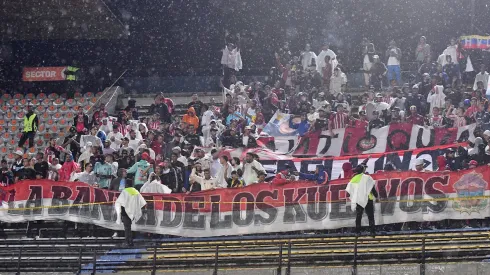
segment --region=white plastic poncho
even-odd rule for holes
[[[136,220],[136,221],[140,219],[142,215],[142,208],[147,204],[145,200],[141,194],[135,189],[131,187],[132,188],[125,188],[120,194],[118,198],[115,203],[115,206],[117,215],[117,219],[116,223],[121,225],[121,211],[122,211],[121,207],[125,207],[125,212],[132,221]]]
[[[161,182],[158,178],[152,181],[149,180],[141,187],[140,192],[142,193],[146,193],[165,194],[169,194],[173,191],[165,185],[161,183]],[[156,174],[152,172],[149,177],[150,180],[154,174],[155,175]]]
[[[364,208],[365,208],[368,202],[371,191],[375,184],[374,180],[370,175],[363,174],[359,182],[357,183],[349,182],[345,190],[350,195],[351,205],[351,210],[354,211],[356,210],[357,204]]]
[[[230,51],[227,45],[223,51],[222,59],[221,60],[221,64],[226,66],[231,69],[238,71],[242,69],[242,61],[240,53],[240,50],[237,48],[235,48]]]

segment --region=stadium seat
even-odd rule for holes
[[[65,104],[64,103],[63,99],[59,98],[57,99],[52,103],[57,106],[61,105]]]
[[[83,97],[81,93],[79,92],[75,92],[74,94],[74,98],[82,98]]]
[[[59,130],[58,126],[54,125],[53,125],[49,127],[49,131],[51,132],[51,135],[56,135],[59,131]]]
[[[46,107],[51,105],[52,100],[51,100],[47,98],[43,100],[41,104],[44,106],[46,106]]]
[[[7,101],[11,99],[12,98],[10,94],[6,93],[4,93],[1,98],[5,101]]]
[[[37,106],[40,104],[40,101],[36,99],[32,99],[30,102],[30,105]]]
[[[36,148],[32,147],[28,149],[28,154],[31,155],[38,153],[37,152]]]
[[[84,106],[89,102],[84,98],[79,98],[77,102],[78,102],[79,105]]]
[[[16,113],[16,119],[24,119],[25,115],[25,113],[21,111],[17,112]]]
[[[5,113],[10,111],[10,106],[4,105],[1,106],[1,110],[4,114]]]
[[[42,138],[38,138],[35,142],[38,147],[43,147],[45,143],[45,142]]]
[[[90,104],[93,105],[97,103],[97,98],[96,97],[92,97],[90,100]]]
[[[84,97],[89,98],[94,97],[94,94],[92,92],[88,92],[86,93],[85,93]]]
[[[46,124],[48,127],[49,129],[49,127],[54,125],[55,123],[56,122],[52,119],[48,119],[46,122]]]
[[[4,142],[6,142],[10,140],[12,136],[10,133],[11,132],[5,132],[3,133],[2,133],[1,137]]]
[[[70,107],[75,105],[75,100],[73,99],[68,99],[65,101],[65,105],[67,106],[71,106]]]
[[[44,140],[48,141],[51,137],[52,136],[51,133],[48,132],[43,135]]]
[[[14,118],[13,117],[10,121],[9,119],[9,126],[18,126],[19,124],[19,120],[18,120]]]
[[[47,112],[51,114],[57,112],[58,112],[58,107],[56,106],[51,105],[51,107],[50,105],[47,109]]]
[[[12,148],[11,149],[16,147],[18,143],[19,142],[15,139],[12,139],[8,141],[7,146],[8,148]]]
[[[18,112],[24,112],[24,108],[21,107],[17,105],[13,106],[12,105],[11,111],[15,113]]]
[[[49,94],[48,98],[52,100],[58,99],[59,97],[60,96],[56,93],[53,93]]]
[[[22,133],[21,132],[17,132],[14,136],[13,134],[14,138],[16,138],[17,140],[21,140],[20,139],[22,135]]]
[[[43,121],[50,119],[51,117],[51,115],[49,113],[45,112],[44,111],[41,115],[42,120],[45,120]]]
[[[68,125],[68,121],[64,118],[61,118],[58,122],[58,126],[63,126],[63,127],[67,125]]]
[[[6,156],[7,163],[8,162],[12,162],[14,159],[14,154],[12,153],[8,153]]]
[[[65,113],[71,110],[70,109],[67,105],[61,105],[59,110],[61,113]]]
[[[73,119],[74,117],[74,116],[73,112],[69,112],[65,114],[65,117],[68,119]]]
[[[19,130],[19,129],[18,125],[12,125],[8,127],[10,128],[9,129],[10,133],[14,134],[18,132]]]
[[[19,100],[17,104],[20,106],[26,106],[28,102],[28,100],[24,98],[24,99]]]
[[[6,125],[7,124],[5,120],[4,119],[0,119],[0,126],[2,126],[2,127]]]
[[[14,99],[10,99],[7,101],[7,105],[11,106],[15,106],[17,103],[18,102]]]
[[[17,100],[17,101],[22,99],[24,98],[23,94],[19,93],[15,93],[13,96],[13,99]]]
[[[69,133],[70,129],[71,129],[72,125],[69,124],[69,125],[64,128],[64,132],[67,133]]]
[[[57,113],[54,113],[52,117],[54,118],[52,119],[58,120],[62,118],[63,116],[64,115],[60,112],[55,112]]]
[[[14,113],[10,111],[8,111],[5,116],[6,119],[10,120],[14,117]]]
[[[73,108],[74,111],[77,112],[78,112],[78,111],[80,107],[79,105],[75,105]]]
[[[45,93],[41,93],[37,95],[37,99],[41,101],[47,98],[47,95]]]
[[[26,94],[25,98],[31,100],[36,98],[36,97],[33,93],[29,93],[27,94]]]
[[[39,115],[43,115],[41,114],[43,113],[46,111],[46,107],[41,105],[38,105],[35,109],[36,113],[37,111]]]
[[[8,153],[8,151],[7,146],[6,148],[5,146],[0,149],[0,154],[4,155]]]
[[[38,128],[38,132],[40,133],[44,133],[46,130],[46,128],[44,124],[40,124]]]
[[[1,125],[0,128],[0,133],[2,133],[6,130],[5,125]]]
[[[90,112],[91,106],[89,105],[85,106],[84,109],[85,113],[87,113],[89,110]]]
[[[102,96],[103,92],[97,92],[95,96],[98,98]]]

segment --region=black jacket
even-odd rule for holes
[[[177,193],[181,191],[182,186],[179,180],[179,175],[176,169],[174,168],[169,168],[169,170],[167,173],[163,173],[160,177],[162,183],[171,189],[173,193]]]
[[[110,190],[115,191],[119,191],[120,181],[121,183],[122,178],[120,177],[113,179],[110,184],[109,189]],[[132,181],[131,179],[127,179],[126,177],[126,187],[131,186],[133,186]]]

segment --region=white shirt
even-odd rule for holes
[[[444,52],[445,52],[445,55],[450,55],[453,63],[455,64],[459,64],[457,53],[457,45],[452,45],[454,46],[449,45],[451,46],[448,46]]]
[[[219,160],[219,158],[218,158],[214,160],[211,160],[210,170],[211,174],[211,177],[216,177],[216,176],[221,168],[222,168],[222,166]]]
[[[234,49],[230,51],[227,45],[223,51],[221,62],[222,65],[226,65],[229,68],[238,71],[242,69],[242,62],[240,53],[239,49],[235,48]]]
[[[387,64],[388,66],[393,65],[399,66],[400,64],[400,60],[397,58],[393,56],[389,56]],[[393,51],[396,53],[400,50],[397,48],[393,48],[389,50],[390,52]]]
[[[213,117],[214,113],[210,110],[208,108],[208,110],[204,112],[202,118],[201,122],[201,126],[205,126],[209,125],[209,124],[211,121]]]
[[[473,89],[474,90],[478,89],[477,88],[477,82],[481,81],[483,82],[483,86],[484,88],[487,92],[488,94],[488,87],[489,77],[489,73],[485,71],[483,74],[481,72],[476,75],[475,78]]]
[[[258,181],[258,175],[255,169],[259,171],[261,171],[265,172],[265,170],[261,164],[258,161],[254,160],[250,163],[245,162],[243,165],[243,178],[245,185],[249,185],[254,183]]]
[[[110,149],[111,148],[115,150],[119,150],[123,137],[122,133],[118,132],[119,133],[115,133],[112,131],[110,132],[109,132],[106,138],[111,141]],[[114,141],[111,140],[111,138],[114,138]]]
[[[233,169],[233,167],[228,163],[224,164],[226,165],[222,165],[216,177],[216,186],[219,188],[227,188],[228,184],[227,183],[227,179],[231,178],[231,173]],[[226,173],[225,175],[225,169],[226,171],[227,169]]]
[[[338,75],[336,77],[335,73],[333,73],[331,78],[330,85],[330,93],[335,96],[339,93],[341,93],[341,87],[347,83],[347,79],[345,73],[344,73],[340,71]]]
[[[196,175],[195,170],[196,169],[193,169],[190,176],[190,180],[199,183],[201,186],[201,190],[209,190],[214,189],[217,187],[215,183],[216,183],[216,179],[212,177],[210,179],[206,179],[203,177]]]
[[[315,53],[311,51],[306,51],[301,53],[302,59],[301,61],[303,69],[305,70],[311,66],[313,62],[311,61],[314,59],[316,60],[317,57]]]

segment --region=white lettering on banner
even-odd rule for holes
[[[54,71],[39,71],[29,72],[30,71],[26,72],[26,77],[33,78],[53,77],[56,77],[56,72]]]
[[[325,185],[297,181],[279,184],[257,184],[243,188],[223,189],[186,194],[143,194],[147,203],[147,214],[139,220],[133,222],[133,230],[137,231],[191,237],[203,237],[229,235],[254,234],[303,230],[323,230],[354,226],[355,212],[351,210],[345,191],[348,181],[344,179]],[[472,170],[466,170],[449,173],[425,173],[405,172],[373,175],[381,203],[375,203],[375,218],[378,225],[395,223],[452,220],[483,219],[490,216],[488,179],[490,178],[490,167],[485,166]],[[23,222],[35,220],[62,220],[99,225],[114,230],[122,230],[123,226],[115,223],[116,218],[114,202],[119,193],[92,187],[80,182],[58,182],[44,181],[24,181],[0,190],[7,194],[8,202],[0,211],[0,222]],[[367,220],[364,216],[363,224],[367,225]]]

